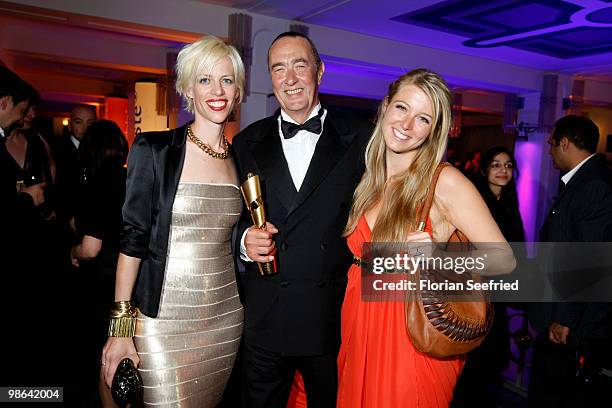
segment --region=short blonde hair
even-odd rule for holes
[[[203,72],[210,71],[217,62],[225,57],[229,57],[233,67],[236,87],[239,93],[239,97],[237,103],[240,103],[244,94],[245,75],[243,62],[238,52],[233,46],[225,44],[222,40],[213,36],[207,36],[183,47],[179,53],[177,58],[176,69],[177,76],[176,85],[176,90],[184,99],[186,106],[186,110],[193,114],[194,108],[193,100],[187,96],[189,91],[197,81],[197,76]]]

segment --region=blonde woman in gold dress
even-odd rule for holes
[[[235,167],[223,131],[228,118],[243,96],[244,68],[236,49],[213,37],[206,37],[181,49],[177,61],[177,91],[186,100],[186,107],[195,117],[194,122],[170,131],[143,133],[136,138],[129,155],[126,195],[120,255],[116,272],[115,307],[111,314],[110,336],[103,350],[101,363],[105,384],[110,387],[119,362],[127,356],[137,365],[143,384],[143,399],[145,406],[184,407],[213,407],[218,404],[232,369],[242,334],[243,312],[239,299],[230,242],[232,229],[241,212],[241,199]]]

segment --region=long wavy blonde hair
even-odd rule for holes
[[[344,235],[348,235],[355,229],[361,216],[379,202],[382,201],[382,206],[372,232],[372,241],[381,242],[400,242],[410,233],[417,229],[417,211],[424,199],[436,168],[443,158],[451,125],[451,109],[453,98],[447,83],[438,74],[422,68],[413,70],[401,76],[390,85],[388,93],[379,108],[377,123],[365,153],[366,171],[353,196],[353,203]],[[413,84],[426,94],[433,106],[433,118],[431,132],[417,151],[414,161],[407,170],[387,180],[386,161],[386,148],[382,126],[385,113],[385,106],[389,105],[401,87]]]

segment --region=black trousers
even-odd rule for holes
[[[528,398],[528,407],[547,407],[554,408],[561,407],[574,408],[607,406],[610,402],[610,390],[612,383],[609,378],[599,375],[594,375],[586,382],[581,375],[577,375],[577,364],[576,349],[571,346],[552,343],[548,338],[548,332],[542,332],[537,336],[534,352]],[[595,364],[600,362],[598,356],[594,360]]]
[[[244,341],[242,370],[243,374],[242,386],[243,390],[242,407],[247,408],[285,408],[287,403],[296,370],[300,370],[303,378],[309,407],[324,408],[334,408],[336,404],[336,399],[338,383],[337,366],[337,351],[323,355],[313,356],[283,356],[279,353],[267,350]]]

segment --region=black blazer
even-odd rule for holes
[[[540,240],[544,242],[612,242],[612,174],[606,164],[605,157],[597,155],[587,161],[574,175],[556,199],[540,232]],[[612,335],[612,304],[592,303],[554,303],[548,308],[535,305],[539,311],[530,312],[536,319],[536,326],[540,323],[540,329],[546,329],[551,320],[570,328],[571,340],[583,344],[593,339],[598,339]],[[568,282],[585,280],[584,277],[566,276],[560,272],[569,261],[564,259],[565,254],[557,251],[548,259],[544,261],[552,270],[553,285],[558,282],[561,288],[571,286]],[[543,320],[537,323],[538,318]]]
[[[250,172],[260,176],[268,220],[278,228],[275,240],[278,251],[276,257],[279,274],[267,277],[261,277],[255,263],[244,262],[246,270],[241,279],[245,308],[245,341],[255,342],[261,347],[287,355],[318,355],[336,350],[340,341],[340,312],[347,281],[347,271],[352,259],[342,232],[346,224],[354,190],[364,172],[364,150],[371,133],[371,127],[363,121],[344,117],[328,109],[323,131],[315,150],[311,163],[299,192],[295,189],[281,145],[277,119],[280,112],[251,125],[235,137],[233,146],[241,180]],[[244,209],[238,226],[236,247],[246,228],[252,225],[250,214]]]
[[[129,153],[125,201],[123,207],[123,225],[121,235],[121,252],[126,255],[142,259],[133,294],[133,301],[143,314],[154,318],[158,315],[164,278],[172,209],[185,158],[187,123],[181,127],[174,130],[142,133],[135,140]]]

